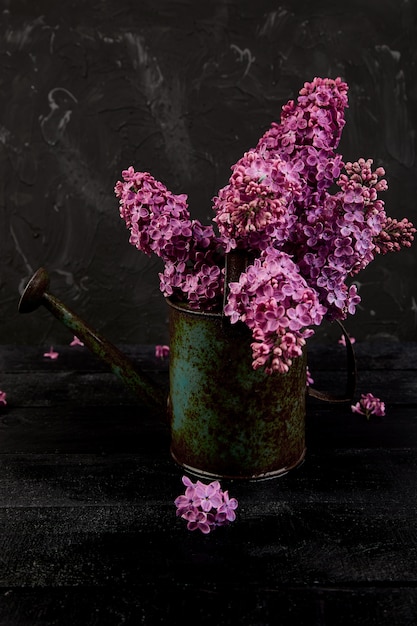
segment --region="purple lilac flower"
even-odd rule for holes
[[[294,223],[294,202],[297,198],[300,186],[298,172],[293,170],[291,163],[287,163],[279,157],[267,158],[258,152],[249,151],[232,168],[233,172],[228,185],[219,191],[218,196],[214,198],[214,208],[216,212],[214,219],[218,226],[227,251],[236,247],[242,247],[246,249],[264,249],[270,240],[285,241],[289,235],[289,229]]]
[[[341,157],[333,152],[340,140],[342,130],[345,124],[344,110],[347,106],[347,84],[339,78],[335,80],[316,78],[310,83],[306,83],[300,91],[297,103],[291,100],[282,109],[280,124],[274,123],[259,141],[256,150],[274,156],[278,155],[285,160],[291,162],[299,174],[301,185],[301,203],[307,209],[323,191],[329,188],[340,173],[342,165]]]
[[[236,519],[235,511],[238,506],[237,499],[229,497],[228,491],[222,491],[220,483],[216,480],[206,485],[199,480],[194,483],[187,477],[183,475],[182,482],[186,487],[185,494],[177,497],[174,502],[177,508],[176,515],[187,521],[187,528],[192,531],[199,530],[205,534],[207,534],[219,526],[223,526],[228,524]]]
[[[356,404],[351,406],[352,412],[360,414],[365,416],[369,421],[371,415],[380,416],[385,416],[385,403],[380,399],[376,397],[371,393],[366,394],[362,394],[360,400]]]
[[[308,326],[320,324],[326,309],[319,303],[316,292],[307,285],[298,268],[287,254],[273,248],[268,248],[240,276],[239,282],[230,283],[230,293],[224,310],[234,324],[240,319],[251,329],[254,340],[252,344],[253,368],[257,369],[261,367],[268,373],[274,371],[287,372],[293,359],[301,355],[306,340],[313,332]]]
[[[306,385],[309,386],[314,384],[314,380],[312,376],[308,366],[306,368]]]
[[[238,501],[234,498],[230,498],[227,490],[223,492],[223,501],[218,508],[215,517],[215,521],[218,525],[222,525],[228,522],[232,522],[236,519],[236,515],[235,511],[238,506]]]
[[[158,358],[164,359],[168,357],[170,350],[169,346],[167,345],[156,345],[155,348],[155,357]]]
[[[331,319],[344,319],[348,313],[353,314],[360,299],[354,286],[348,287],[346,280],[368,265],[377,252],[374,241],[380,234],[386,219],[383,202],[377,199],[377,192],[386,189],[386,181],[379,178],[385,173],[381,167],[372,172],[372,160],[361,159],[356,163],[346,163],[346,173],[341,175],[337,181],[341,191],[332,196],[326,192],[321,205],[308,214],[301,215],[292,237],[291,247],[302,274],[309,285],[316,290],[323,305],[327,307],[326,318]]]
[[[7,399],[6,401],[7,395],[5,391],[0,390],[0,405],[6,406],[7,404]]]
[[[50,350],[44,353],[43,354],[44,357],[49,358],[52,360],[56,360],[58,358],[59,354],[58,352],[53,349],[53,346],[50,346]]]
[[[78,337],[74,335],[72,340],[69,345],[72,347],[77,346],[83,347],[84,345],[84,344]]]
[[[195,509],[188,509],[181,517],[187,520],[187,528],[192,531],[199,530],[205,534],[210,533],[214,524],[214,519],[212,515],[206,513],[201,510]]]
[[[416,230],[411,222],[404,218],[400,221],[393,218],[387,217],[378,236],[374,239],[375,251],[380,254],[385,254],[389,252],[397,252],[403,247],[410,247],[413,240]]]
[[[161,291],[165,297],[173,297],[183,301],[187,301],[191,308],[201,308],[207,311],[218,308],[223,295],[224,279],[224,267],[217,265],[215,260],[216,252],[211,249],[204,252],[195,252],[193,259],[193,263],[181,261],[169,261],[165,263],[164,271],[159,273]]]
[[[177,497],[175,501],[175,504],[177,508],[177,515],[181,516],[185,513],[192,509],[197,509],[200,505],[201,500],[196,491],[196,485],[187,477],[183,475],[182,482],[186,487],[185,494]]]
[[[196,493],[200,500],[200,505],[201,509],[205,512],[210,512],[213,508],[218,509],[221,505],[223,501],[220,484],[218,481],[214,481],[207,485],[204,484],[197,480],[196,487]]]
[[[163,184],[156,180],[148,172],[136,172],[132,166],[122,172],[123,181],[118,181],[115,186],[115,193],[120,202],[120,213],[131,233],[130,238],[130,243],[147,254],[155,253],[165,260],[178,257],[174,246],[178,246],[178,254],[185,255],[186,242],[191,238],[191,223],[187,205],[187,198],[185,194],[176,195],[169,191]]]
[[[153,253],[160,257],[165,263],[164,271],[160,274],[160,287],[165,296],[187,301],[198,307],[209,309],[219,305],[223,291],[223,280],[224,252],[212,226],[204,226],[197,220],[191,220],[188,211],[186,194],[175,195],[147,172],[135,172],[132,166],[122,172],[123,180],[116,183],[115,192],[120,204],[120,214],[130,231],[130,243],[148,255]]]

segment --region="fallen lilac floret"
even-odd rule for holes
[[[7,404],[7,399],[6,401],[7,395],[5,391],[0,390],[0,405],[6,406]]]
[[[44,353],[43,356],[52,360],[54,360],[58,358],[59,354],[57,351],[54,351],[53,346],[50,346],[50,350],[49,351]]]
[[[218,481],[214,481],[208,484],[205,484],[198,480],[194,484],[187,476],[183,476],[182,481],[186,488],[185,493],[177,497],[174,502],[177,508],[176,515],[187,521],[187,528],[192,531],[199,530],[205,534],[207,534],[219,526],[225,526],[237,519],[235,511],[238,507],[238,501],[234,498],[230,498],[227,490],[223,491]]]
[[[352,413],[357,413],[365,416],[369,421],[371,415],[380,416],[385,416],[385,403],[380,399],[376,397],[371,393],[362,394],[360,400],[356,404],[351,406]]]
[[[69,345],[72,347],[77,346],[84,346],[84,344],[78,337],[74,335],[73,339]]]
[[[156,345],[155,348],[155,357],[163,359],[168,357],[169,355],[170,349],[168,345]]]

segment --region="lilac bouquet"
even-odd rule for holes
[[[232,323],[244,322],[252,332],[253,368],[263,368],[266,373],[288,371],[293,359],[301,355],[306,340],[323,320],[342,320],[355,311],[360,299],[354,284],[349,284],[349,279],[367,266],[377,255],[410,247],[416,228],[406,219],[399,221],[387,216],[378,194],[388,188],[382,167],[373,168],[373,159],[345,163],[336,151],[345,122],[344,111],[348,104],[348,85],[340,79],[316,78],[300,90],[297,101],[290,100],[282,109],[280,123],[273,123],[254,148],[245,153],[233,167],[228,183],[213,200],[214,224],[206,226],[190,217],[185,194],[176,195],[146,172],[136,172],[132,166],[122,172],[123,180],[116,183],[115,192],[120,202],[120,214],[130,231],[130,243],[146,254],[157,254],[164,262],[164,269],[160,274],[160,287],[164,296],[186,303],[192,308],[208,311],[224,311]],[[225,304],[225,257],[237,253],[247,255],[247,263],[238,280],[227,285]]]

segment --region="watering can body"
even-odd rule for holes
[[[169,414],[171,429],[171,452],[175,460],[192,473],[209,477],[258,478],[282,474],[302,462],[305,452],[305,415],[306,363],[305,354],[295,361],[287,374],[276,373],[269,375],[252,367],[250,330],[242,323],[234,327],[219,313],[194,311],[183,305],[168,300],[170,327],[170,379]]]

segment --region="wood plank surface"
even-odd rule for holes
[[[309,399],[307,414],[307,457],[302,466],[279,479],[253,482],[221,481],[239,501],[237,522],[208,536],[189,532],[175,514],[174,498],[182,492],[181,471],[169,455],[169,430],[164,418],[154,418],[92,354],[61,347],[58,361],[46,361],[38,348],[0,348],[0,388],[7,390],[9,403],[0,414],[0,626],[70,624],[169,624],[191,618],[201,624],[294,625],[382,624],[404,626],[417,624],[417,473],[416,344],[393,344],[388,347],[357,346],[358,392],[370,391],[387,401],[387,416],[368,421],[350,411],[349,405],[333,405]],[[315,347],[310,352],[322,386],[334,391],[344,381],[343,350]],[[128,347],[130,355],[142,363],[167,392],[169,363],[154,359],[151,347]]]

